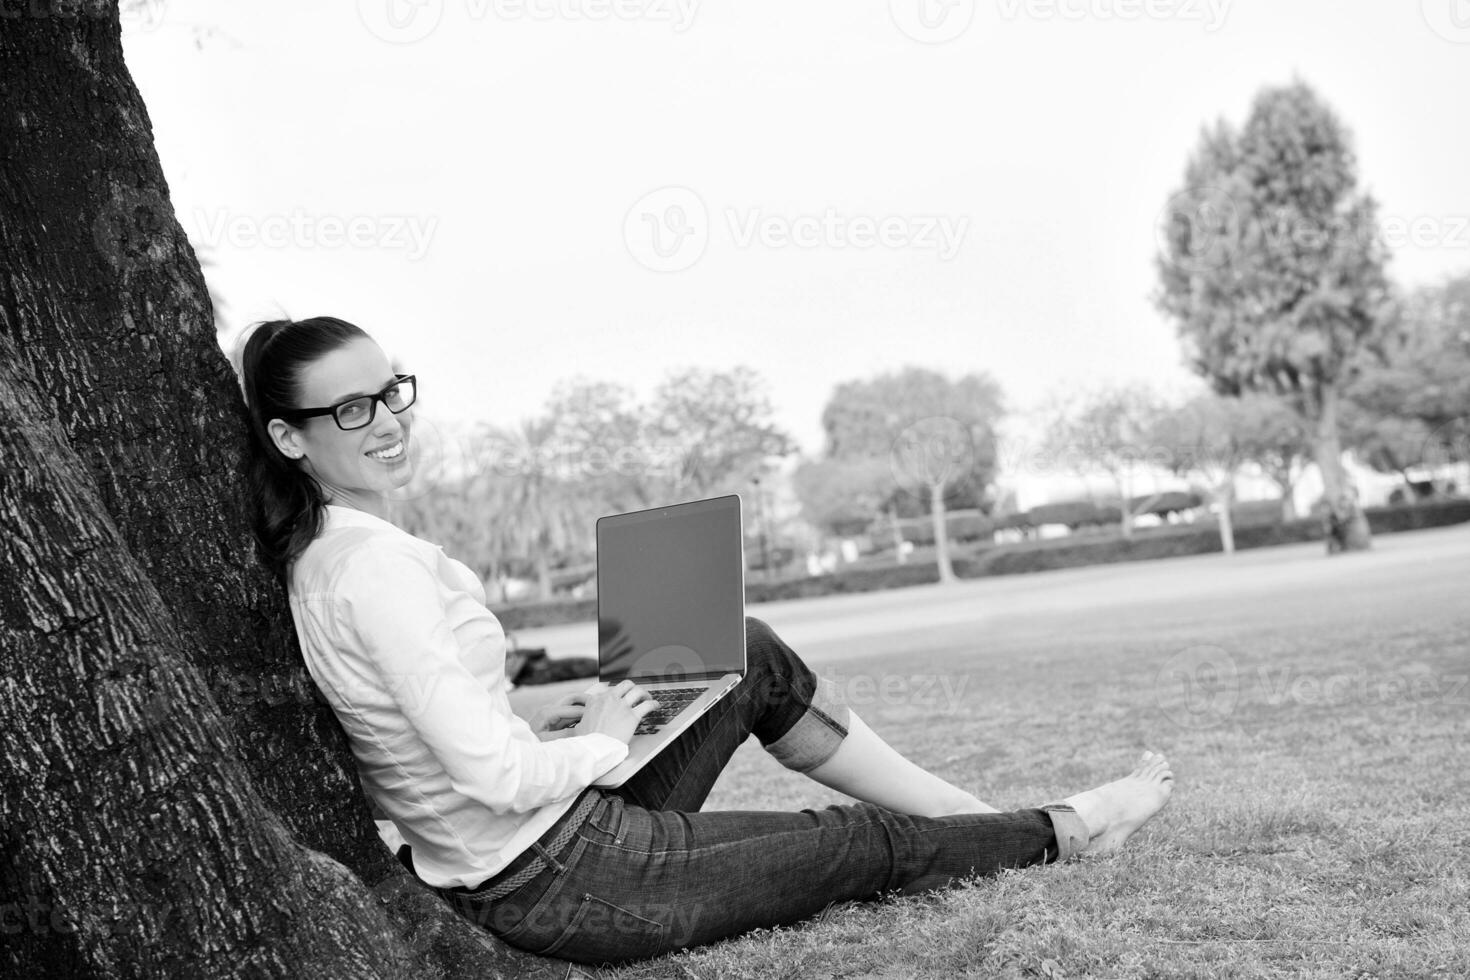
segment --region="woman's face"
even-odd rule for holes
[[[411,451],[412,406],[395,415],[380,401],[374,403],[373,419],[367,426],[343,431],[330,414],[291,424],[279,419],[270,421],[270,430],[279,448],[290,458],[300,459],[304,469],[318,480],[328,501],[353,506],[408,484],[414,474]],[[386,355],[374,341],[360,337],[307,365],[300,379],[300,408],[324,408],[363,394],[376,394],[392,383],[396,375]],[[375,454],[382,450],[392,451],[401,443],[401,452],[389,459]]]

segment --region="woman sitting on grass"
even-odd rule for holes
[[[381,348],[359,328],[337,318],[259,323],[240,343],[239,368],[252,426],[250,473],[261,553],[285,586],[306,666],[345,730],[384,839],[412,873],[466,917],[517,948],[592,964],[650,957],[759,928],[799,922],[835,902],[943,888],[972,875],[1114,851],[1168,801],[1173,777],[1164,756],[1146,752],[1130,775],[1056,803],[1003,813],[905,759],[830,695],[796,653],[762,621],[747,617],[748,672],[742,683],[621,788],[606,791],[589,785],[623,759],[635,727],[657,704],[633,682],[563,698],[526,720],[512,713],[504,673],[505,639],[476,575],[441,549],[393,525],[388,493],[408,483],[414,471],[413,412],[417,379],[395,373]],[[705,798],[734,751],[751,733],[783,765],[862,802],[799,812],[701,811]]]

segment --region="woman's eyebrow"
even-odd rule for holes
[[[393,379],[383,384],[380,388],[373,391],[359,391],[343,395],[334,401],[333,404],[351,399],[380,393],[383,390],[397,383],[397,376],[395,375]]]

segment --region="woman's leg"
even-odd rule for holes
[[[752,733],[780,763],[798,771],[810,771],[835,756],[849,733],[847,708],[820,687],[817,677],[764,621],[746,616],[747,673],[742,682],[620,788],[606,791],[632,804],[651,810],[698,811],[732,755]]]
[[[941,816],[964,813],[992,813],[999,812],[972,795],[913,763],[890,746],[874,732],[854,713],[849,713],[848,734],[831,758],[806,773],[813,780],[852,797],[910,815]]]
[[[556,866],[503,900],[460,908],[461,912],[518,948],[590,964],[648,957],[761,928],[798,922],[839,901],[871,899],[887,891],[908,894],[950,886],[968,877],[1071,857],[1090,838],[1117,846],[1165,803],[1168,793],[1167,764],[1159,757],[1125,778],[1072,798],[1049,809],[939,817],[909,816],[867,803],[798,812],[733,811],[692,813],[643,809],[614,798],[593,812]],[[1079,827],[1079,812],[1103,823]]]
[[[995,813],[995,809],[907,759],[885,742],[823,684],[791,648],[761,619],[746,617],[747,676],[738,689],[720,702],[618,792],[625,800],[650,809],[698,810],[729,758],[750,733],[754,732],[781,763],[828,787],[858,799],[911,815],[938,816],[960,813]]]

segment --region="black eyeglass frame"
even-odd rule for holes
[[[371,425],[376,415],[377,402],[381,402],[392,414],[399,414],[409,408],[416,402],[417,394],[416,374],[395,374],[395,381],[386,386],[376,394],[363,396],[356,396],[323,408],[294,409],[282,413],[282,418],[288,420],[299,420],[327,415],[331,415],[338,428],[344,431],[351,431]],[[366,421],[359,425],[349,426],[344,425],[337,413],[340,409],[363,400],[368,399],[368,413]],[[397,409],[392,408],[386,401],[386,393],[406,383],[411,384],[412,395],[404,405]]]

